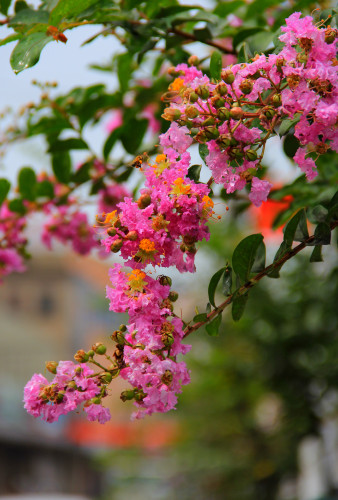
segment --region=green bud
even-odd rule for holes
[[[231,137],[227,135],[221,135],[217,141],[217,142],[220,146],[221,147],[226,148],[230,146],[231,142]]]
[[[224,100],[220,98],[216,99],[212,102],[212,104],[216,109],[222,108],[224,104]]]
[[[133,230],[135,231],[129,231],[126,235],[126,239],[130,241],[136,241],[138,237],[138,235],[137,231]]]
[[[162,275],[158,277],[160,284],[163,286],[167,286],[167,285],[171,286],[172,284],[172,279],[168,276]]]
[[[329,26],[325,31],[325,42],[329,44],[333,43],[334,42],[338,32],[336,29],[332,28]]]
[[[216,139],[218,138],[220,134],[218,129],[216,127],[210,126],[206,126],[204,130],[206,136],[208,140]]]
[[[245,95],[250,94],[253,88],[253,84],[252,80],[248,79],[244,79],[240,84],[239,87],[240,89]]]
[[[245,156],[248,161],[255,161],[257,158],[257,154],[255,150],[250,149],[245,152]]]
[[[230,109],[230,115],[232,119],[236,120],[240,120],[242,117],[244,113],[243,109],[235,106]]]
[[[162,333],[161,339],[165,347],[170,347],[174,342],[174,337],[172,333],[164,333],[163,335]]]
[[[105,345],[103,343],[97,342],[99,343],[95,343],[92,347],[92,349],[96,354],[100,355],[104,355],[105,354],[107,349]]]
[[[82,350],[78,350],[74,356],[74,359],[78,362],[82,363],[86,363],[88,361],[89,357],[87,353],[84,350],[80,349]]]
[[[202,99],[205,100],[209,98],[210,93],[208,88],[204,85],[203,86],[199,86],[196,90],[197,95]]]
[[[243,156],[243,151],[239,148],[235,148],[237,147],[233,148],[232,148],[230,152],[231,156],[232,156],[239,159],[243,157],[244,155]]]
[[[279,107],[282,103],[282,99],[280,94],[275,94],[272,98],[272,102],[274,106]]]
[[[118,238],[111,244],[110,248],[111,252],[116,253],[122,248],[123,244],[123,240],[120,238]]]
[[[119,327],[119,330],[122,332],[126,332],[127,330],[127,328],[125,324],[121,324]]]
[[[174,302],[178,299],[178,295],[179,296],[177,292],[173,291],[170,291],[169,295],[168,299],[169,298],[171,302]]]
[[[57,370],[58,362],[53,361],[49,361],[45,363],[46,369],[51,373],[56,374],[57,372]]]
[[[228,120],[230,117],[230,111],[229,109],[225,107],[220,107],[218,111],[218,118],[223,121]]]
[[[190,102],[194,103],[198,101],[199,97],[196,92],[192,92],[191,94],[190,92],[189,100],[190,98]]]
[[[107,230],[107,234],[112,237],[116,235],[117,234],[117,230],[114,228],[110,228]]]
[[[226,69],[228,70],[222,70],[221,75],[222,80],[226,83],[228,84],[232,84],[234,81],[235,77],[233,73],[230,69]]]
[[[185,110],[185,114],[188,118],[193,119],[197,117],[200,113],[196,107],[191,105],[189,106],[187,106]]]
[[[139,208],[143,209],[150,205],[151,203],[151,199],[150,195],[151,194],[145,193],[141,195],[137,203]]]
[[[111,373],[107,372],[106,372],[101,375],[100,376],[101,381],[108,384],[112,381],[112,377],[113,378]]]
[[[265,107],[267,108],[263,108],[263,112],[265,116],[268,120],[272,119],[276,113],[276,111],[271,107]]]
[[[222,96],[226,95],[228,93],[228,89],[226,85],[224,83],[220,83],[217,87],[216,89],[218,93]]]
[[[121,393],[120,398],[123,402],[134,399],[135,393],[134,395],[134,390],[126,390]]]
[[[203,121],[202,124],[204,126],[210,126],[215,124],[215,119],[213,117],[209,117]]]

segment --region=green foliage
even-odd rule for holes
[[[37,181],[36,179],[36,175],[33,169],[29,167],[24,167],[19,171],[18,183],[19,191],[22,197],[30,201],[34,201],[36,194],[36,185]]]
[[[239,278],[242,284],[248,281],[251,271],[256,259],[257,252],[263,241],[263,236],[260,234],[255,234],[247,237],[242,240],[237,246],[234,251],[232,259],[232,266],[234,271]]]
[[[213,80],[218,81],[221,79],[222,61],[222,56],[220,52],[218,51],[214,51],[211,56],[210,61],[210,75]]]
[[[7,179],[3,178],[0,178],[0,207],[4,201],[5,200],[10,189],[10,183]]]

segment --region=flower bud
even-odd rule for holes
[[[120,238],[118,238],[111,244],[110,248],[111,252],[116,253],[122,248],[123,244],[123,240]]]
[[[226,85],[223,83],[221,83],[217,85],[216,90],[219,95],[223,96],[227,94],[228,93],[228,89]]]
[[[220,107],[218,111],[218,118],[223,121],[228,120],[230,117],[230,111],[229,109],[225,107]]]
[[[165,385],[170,386],[173,379],[173,373],[169,370],[165,370],[164,374],[162,376],[161,380]]]
[[[271,120],[274,116],[276,113],[276,111],[271,107],[264,107],[262,111],[265,116],[268,120]]]
[[[160,116],[166,120],[170,121],[174,121],[178,120],[181,116],[181,111],[175,108],[174,108],[169,107],[165,109],[163,114]]]
[[[280,94],[275,94],[272,98],[272,104],[277,107],[279,107],[282,103],[282,99]]]
[[[230,69],[225,69],[227,70],[222,70],[221,75],[222,80],[226,83],[228,84],[232,84],[234,81],[235,77],[233,73]]]
[[[110,228],[107,230],[107,234],[112,237],[113,237],[117,234],[117,230],[114,228]]]
[[[88,361],[89,357],[87,353],[83,350],[81,349],[79,350],[78,350],[74,356],[74,359],[78,362],[82,363],[86,363]]]
[[[120,370],[117,364],[113,364],[109,365],[108,370],[111,374],[113,378],[114,378],[119,375]]]
[[[191,92],[189,98],[190,98],[190,102],[194,103],[198,101],[199,97],[197,93],[195,92]]]
[[[243,109],[239,107],[232,107],[230,110],[230,117],[235,120],[240,120],[242,117],[244,113]]]
[[[199,62],[199,59],[197,55],[191,55],[188,59],[188,64],[194,66],[198,66]]]
[[[308,60],[308,55],[303,53],[298,53],[296,57],[296,59],[299,63],[304,64],[306,64]]]
[[[209,89],[204,85],[200,86],[196,89],[196,92],[199,97],[204,100],[208,99],[210,94]]]
[[[89,405],[92,404],[101,404],[101,398],[97,396],[98,397],[95,397],[88,401]]]
[[[93,344],[92,349],[96,354],[100,355],[104,355],[106,352],[106,346],[102,343],[98,342],[98,343]]]
[[[136,401],[141,401],[145,398],[146,394],[144,393],[142,389],[135,389],[134,392],[134,396]]]
[[[255,150],[250,149],[245,152],[245,156],[248,161],[255,161],[257,158],[257,154]]]
[[[242,150],[239,148],[238,148],[235,147],[230,150],[230,155],[235,158],[239,159],[243,158],[244,155]]]
[[[45,363],[46,369],[51,373],[56,374],[57,372],[57,370],[58,362],[53,361],[49,361]]]
[[[212,105],[217,109],[222,108],[224,105],[224,100],[220,98],[217,98],[217,97],[212,101]]]
[[[185,110],[185,114],[188,118],[192,119],[196,118],[200,114],[198,110],[195,106],[189,105],[191,106],[187,106]]]
[[[206,126],[204,130],[206,136],[208,140],[216,139],[218,138],[220,134],[218,129],[216,127],[212,126]]]
[[[219,139],[217,141],[220,147],[225,148],[229,147],[231,143],[231,137],[230,135],[222,134],[224,135],[220,135]]]
[[[147,193],[141,195],[137,203],[139,208],[142,209],[143,209],[150,205],[151,203],[151,198],[149,194]]]
[[[215,120],[214,118],[210,116],[211,117],[209,117],[202,122],[203,127],[204,126],[208,126],[213,125],[215,124]]]
[[[108,384],[112,381],[112,377],[113,378],[111,373],[107,372],[104,373],[100,375],[100,379],[103,383],[107,383]]]
[[[120,398],[123,402],[134,399],[134,390],[126,390],[121,393]]]
[[[94,358],[95,352],[92,350],[91,350],[87,351],[87,353],[88,357],[92,358],[93,356]]]
[[[133,230],[134,231],[129,231],[126,235],[126,239],[130,241],[136,241],[138,237],[138,235],[137,231]]]
[[[186,245],[186,251],[187,251],[192,254],[195,254],[197,251],[195,246],[194,244],[192,245]]]
[[[252,80],[248,79],[245,79],[240,83],[239,87],[242,92],[246,95],[250,94],[253,88],[253,84]]]
[[[337,36],[338,31],[330,26],[329,25],[325,31],[325,42],[329,44],[332,44]]]
[[[121,324],[119,327],[119,330],[122,332],[126,332],[127,330],[127,328],[125,324]]]
[[[72,380],[67,383],[67,389],[72,391],[77,389],[77,385],[75,381],[73,380]]]
[[[167,286],[167,285],[171,286],[172,284],[172,279],[170,277],[163,275],[161,275],[158,279],[160,284],[163,286]]]
[[[175,340],[173,334],[171,333],[164,333],[163,335],[162,333],[161,339],[165,347],[171,347]]]
[[[171,302],[176,302],[176,299],[177,301],[179,295],[178,294],[178,293],[174,291],[170,291],[168,298],[169,298]]]

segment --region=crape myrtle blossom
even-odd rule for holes
[[[110,419],[109,410],[101,406],[98,396],[102,390],[102,383],[98,378],[92,377],[94,373],[85,363],[76,364],[71,361],[61,361],[57,364],[52,362],[46,364],[47,368],[55,374],[53,379],[50,383],[42,374],[34,374],[32,378],[26,385],[24,391],[24,406],[27,411],[35,417],[39,417],[48,422],[53,422],[58,421],[59,417],[77,409],[84,402],[88,420],[98,420],[101,424]]]
[[[21,272],[25,271],[25,267],[23,263],[23,256],[27,242],[27,240],[23,234],[26,224],[26,218],[18,215],[10,210],[6,202],[4,202],[0,209],[0,281],[1,283],[1,278],[13,272]]]
[[[181,64],[169,70],[176,78],[169,88],[172,96],[170,106],[164,110],[163,117],[172,122],[170,133],[175,138],[177,126],[190,133],[196,142],[207,145],[210,154],[206,156],[206,162],[212,173],[214,181],[223,185],[228,194],[243,189],[247,182],[251,184],[250,200],[258,206],[267,197],[271,185],[265,181],[260,181],[256,173],[263,157],[266,140],[276,132],[284,119],[294,120],[295,136],[300,140],[300,147],[293,158],[310,181],[316,176],[316,157],[330,149],[337,150],[338,85],[336,52],[337,34],[335,29],[316,26],[310,16],[302,18],[300,13],[293,13],[286,21],[286,26],[281,28],[283,33],[279,38],[285,45],[279,54],[258,55],[249,63],[236,64],[222,70],[220,82],[211,81],[196,68]],[[169,135],[164,145],[170,144],[171,139]]]

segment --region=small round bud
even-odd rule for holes
[[[169,276],[161,275],[158,279],[160,284],[163,286],[171,286],[172,284],[172,280]]]
[[[248,161],[255,161],[257,158],[257,154],[255,150],[250,149],[245,152],[245,156]]]
[[[238,107],[232,107],[230,110],[230,117],[235,120],[240,120],[243,116],[244,112],[242,108]]]
[[[168,121],[174,121],[178,120],[181,116],[181,111],[177,109],[169,107],[165,109],[163,114],[162,115],[163,118]]]
[[[265,116],[268,120],[272,119],[276,113],[275,109],[274,109],[271,107],[264,107],[262,111]]]
[[[105,354],[107,349],[105,345],[102,343],[98,342],[98,343],[93,344],[92,349],[95,353],[99,355],[103,355]]]
[[[212,105],[217,109],[222,108],[224,105],[224,100],[220,98],[215,98],[217,99],[213,100]]]
[[[175,340],[173,334],[169,333],[164,333],[163,335],[162,333],[161,339],[165,347],[171,347]]]
[[[217,141],[220,147],[225,148],[229,147],[231,143],[231,136],[227,135],[223,134],[225,135],[221,135]]]
[[[93,350],[89,350],[88,352],[87,350],[87,354],[90,358],[94,357],[95,353]]]
[[[100,374],[100,379],[103,383],[107,383],[108,384],[112,381],[112,377],[113,378],[111,373],[107,372],[106,372],[101,375]]]
[[[151,198],[149,194],[147,193],[141,195],[137,203],[139,208],[142,209],[143,209],[150,205],[151,203]]]
[[[137,390],[136,388],[134,391],[134,396],[136,401],[141,401],[145,398],[146,394],[142,391],[142,389]]]
[[[222,70],[221,75],[222,80],[226,83],[228,84],[232,84],[234,81],[235,77],[233,73],[230,69],[226,69],[228,70]]]
[[[253,88],[253,84],[252,80],[248,79],[245,79],[240,83],[239,87],[242,92],[246,95],[250,94]]]
[[[87,403],[92,404],[101,404],[101,398],[99,397],[95,397],[93,398]]]
[[[196,90],[197,95],[201,98],[201,99],[206,100],[208,99],[210,94],[209,90],[206,86],[202,85],[204,86],[199,86]]]
[[[121,393],[120,398],[123,402],[134,399],[134,390],[126,390]]]
[[[125,324],[121,324],[119,327],[119,330],[122,332],[126,332],[127,330],[127,328]]]
[[[242,150],[239,148],[233,147],[230,151],[231,156],[236,158],[238,159],[243,158],[244,155]]]
[[[329,25],[325,31],[325,42],[329,44],[332,44],[335,40],[336,36],[337,38],[338,31],[330,26]]]
[[[226,85],[224,83],[220,83],[220,85],[219,83],[216,89],[219,95],[223,96],[227,94],[228,93],[228,89]]]
[[[218,118],[223,121],[228,120],[230,117],[230,111],[229,109],[225,107],[220,107],[218,111]]]
[[[77,385],[75,381],[73,380],[72,380],[68,382],[67,386],[68,390],[71,390],[72,391],[77,389]]]
[[[78,362],[82,363],[86,363],[88,361],[89,357],[87,353],[84,350],[80,349],[82,350],[78,350],[74,356],[74,359]]]
[[[188,118],[192,119],[196,118],[200,114],[198,110],[195,106],[190,106],[192,105],[188,106],[187,106],[185,110],[185,114]]]
[[[189,98],[191,103],[194,103],[198,101],[199,97],[197,93],[195,92],[191,92]]]
[[[123,244],[123,240],[120,238],[118,238],[111,244],[110,248],[111,252],[116,253],[122,248]]]
[[[199,62],[199,59],[197,55],[191,55],[188,59],[188,64],[194,66],[198,66]]]
[[[58,362],[53,361],[49,361],[45,363],[46,369],[51,373],[56,374],[57,372],[57,370]]]
[[[126,235],[126,239],[130,241],[136,241],[138,237],[138,235],[137,231],[133,230],[134,231],[129,231]]]
[[[272,98],[272,104],[277,107],[279,107],[282,103],[282,99],[280,94],[275,94]]]
[[[117,234],[117,230],[114,228],[110,228],[107,230],[107,234],[112,237],[113,237]]]
[[[212,126],[206,126],[204,130],[206,136],[208,140],[216,139],[218,138],[220,134],[218,129],[216,127]]]
[[[213,117],[209,117],[203,121],[202,124],[204,126],[210,126],[215,124],[215,119]]]
[[[178,298],[178,293],[174,291],[170,291],[168,298],[169,298],[171,302],[175,302]]]

